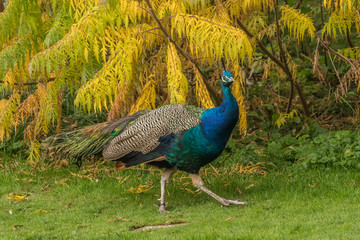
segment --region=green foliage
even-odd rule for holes
[[[346,131],[339,131],[335,132],[331,132],[326,134],[321,134],[313,139],[311,140],[308,139],[309,135],[305,135],[298,139],[296,150],[296,157],[304,166],[311,165],[339,166],[348,167],[352,167],[360,169],[360,137],[359,132],[355,131],[354,132]]]
[[[249,161],[254,162],[261,162],[274,163],[276,168],[280,168],[285,165],[291,165],[308,168],[340,167],[355,169],[360,169],[360,136],[358,131],[350,131],[344,130],[327,132],[317,124],[313,124],[303,130],[301,135],[297,137],[287,134],[283,135],[279,132],[272,132],[268,140],[264,142],[263,140],[266,136],[259,132],[249,137],[245,143],[237,144],[230,142],[227,147],[229,151],[222,156],[225,158],[231,158],[241,163],[245,163]],[[225,161],[220,164],[227,164]]]

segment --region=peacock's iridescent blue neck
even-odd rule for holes
[[[238,107],[236,100],[232,94],[230,87],[222,86],[224,97],[221,106],[205,111],[201,119],[201,126],[204,136],[210,140],[217,141],[221,140],[225,145],[238,119],[239,112]]]

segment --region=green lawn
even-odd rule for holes
[[[355,171],[337,169],[307,170],[291,167],[278,171],[270,170],[266,176],[253,174],[249,176],[235,173],[230,174],[223,169],[217,169],[218,175],[211,166],[203,170],[204,179],[208,187],[223,197],[247,201],[249,205],[223,207],[205,194],[196,192],[186,174],[180,173],[175,174],[167,189],[168,213],[162,214],[156,212],[160,188],[160,172],[153,169],[144,168],[115,171],[112,164],[92,166],[87,165],[79,169],[75,166],[35,170],[26,164],[0,160],[0,239],[358,239],[360,235],[360,175]],[[187,223],[169,228],[160,228],[143,231],[132,231],[136,227],[171,223]],[[24,201],[8,199],[10,193],[27,196]],[[140,184],[145,192],[136,194]]]

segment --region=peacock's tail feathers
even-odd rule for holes
[[[112,139],[123,131],[127,126],[131,124],[140,116],[147,113],[152,110],[143,110],[131,115],[123,118],[86,127],[82,129],[70,132],[60,134],[49,137],[43,142],[42,147],[43,151],[47,156],[51,155],[54,159],[63,158],[73,158],[80,159],[92,155],[96,155],[100,153],[105,145]]]

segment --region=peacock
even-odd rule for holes
[[[225,199],[215,194],[206,187],[199,174],[200,168],[216,159],[222,152],[238,120],[239,111],[236,99],[232,95],[230,87],[234,81],[233,74],[223,71],[221,79],[222,91],[224,96],[220,107],[206,109],[184,104],[167,105],[152,110],[146,109],[126,117],[86,127],[82,129],[49,137],[44,142],[43,147],[56,156],[79,159],[92,155],[102,154],[105,161],[116,161],[117,166],[129,167],[144,163],[156,166],[165,169],[161,177],[161,191],[159,207],[159,212],[165,212],[165,188],[175,170],[180,170],[189,173],[194,186],[220,202],[222,206],[235,205],[243,205],[247,202]]]

